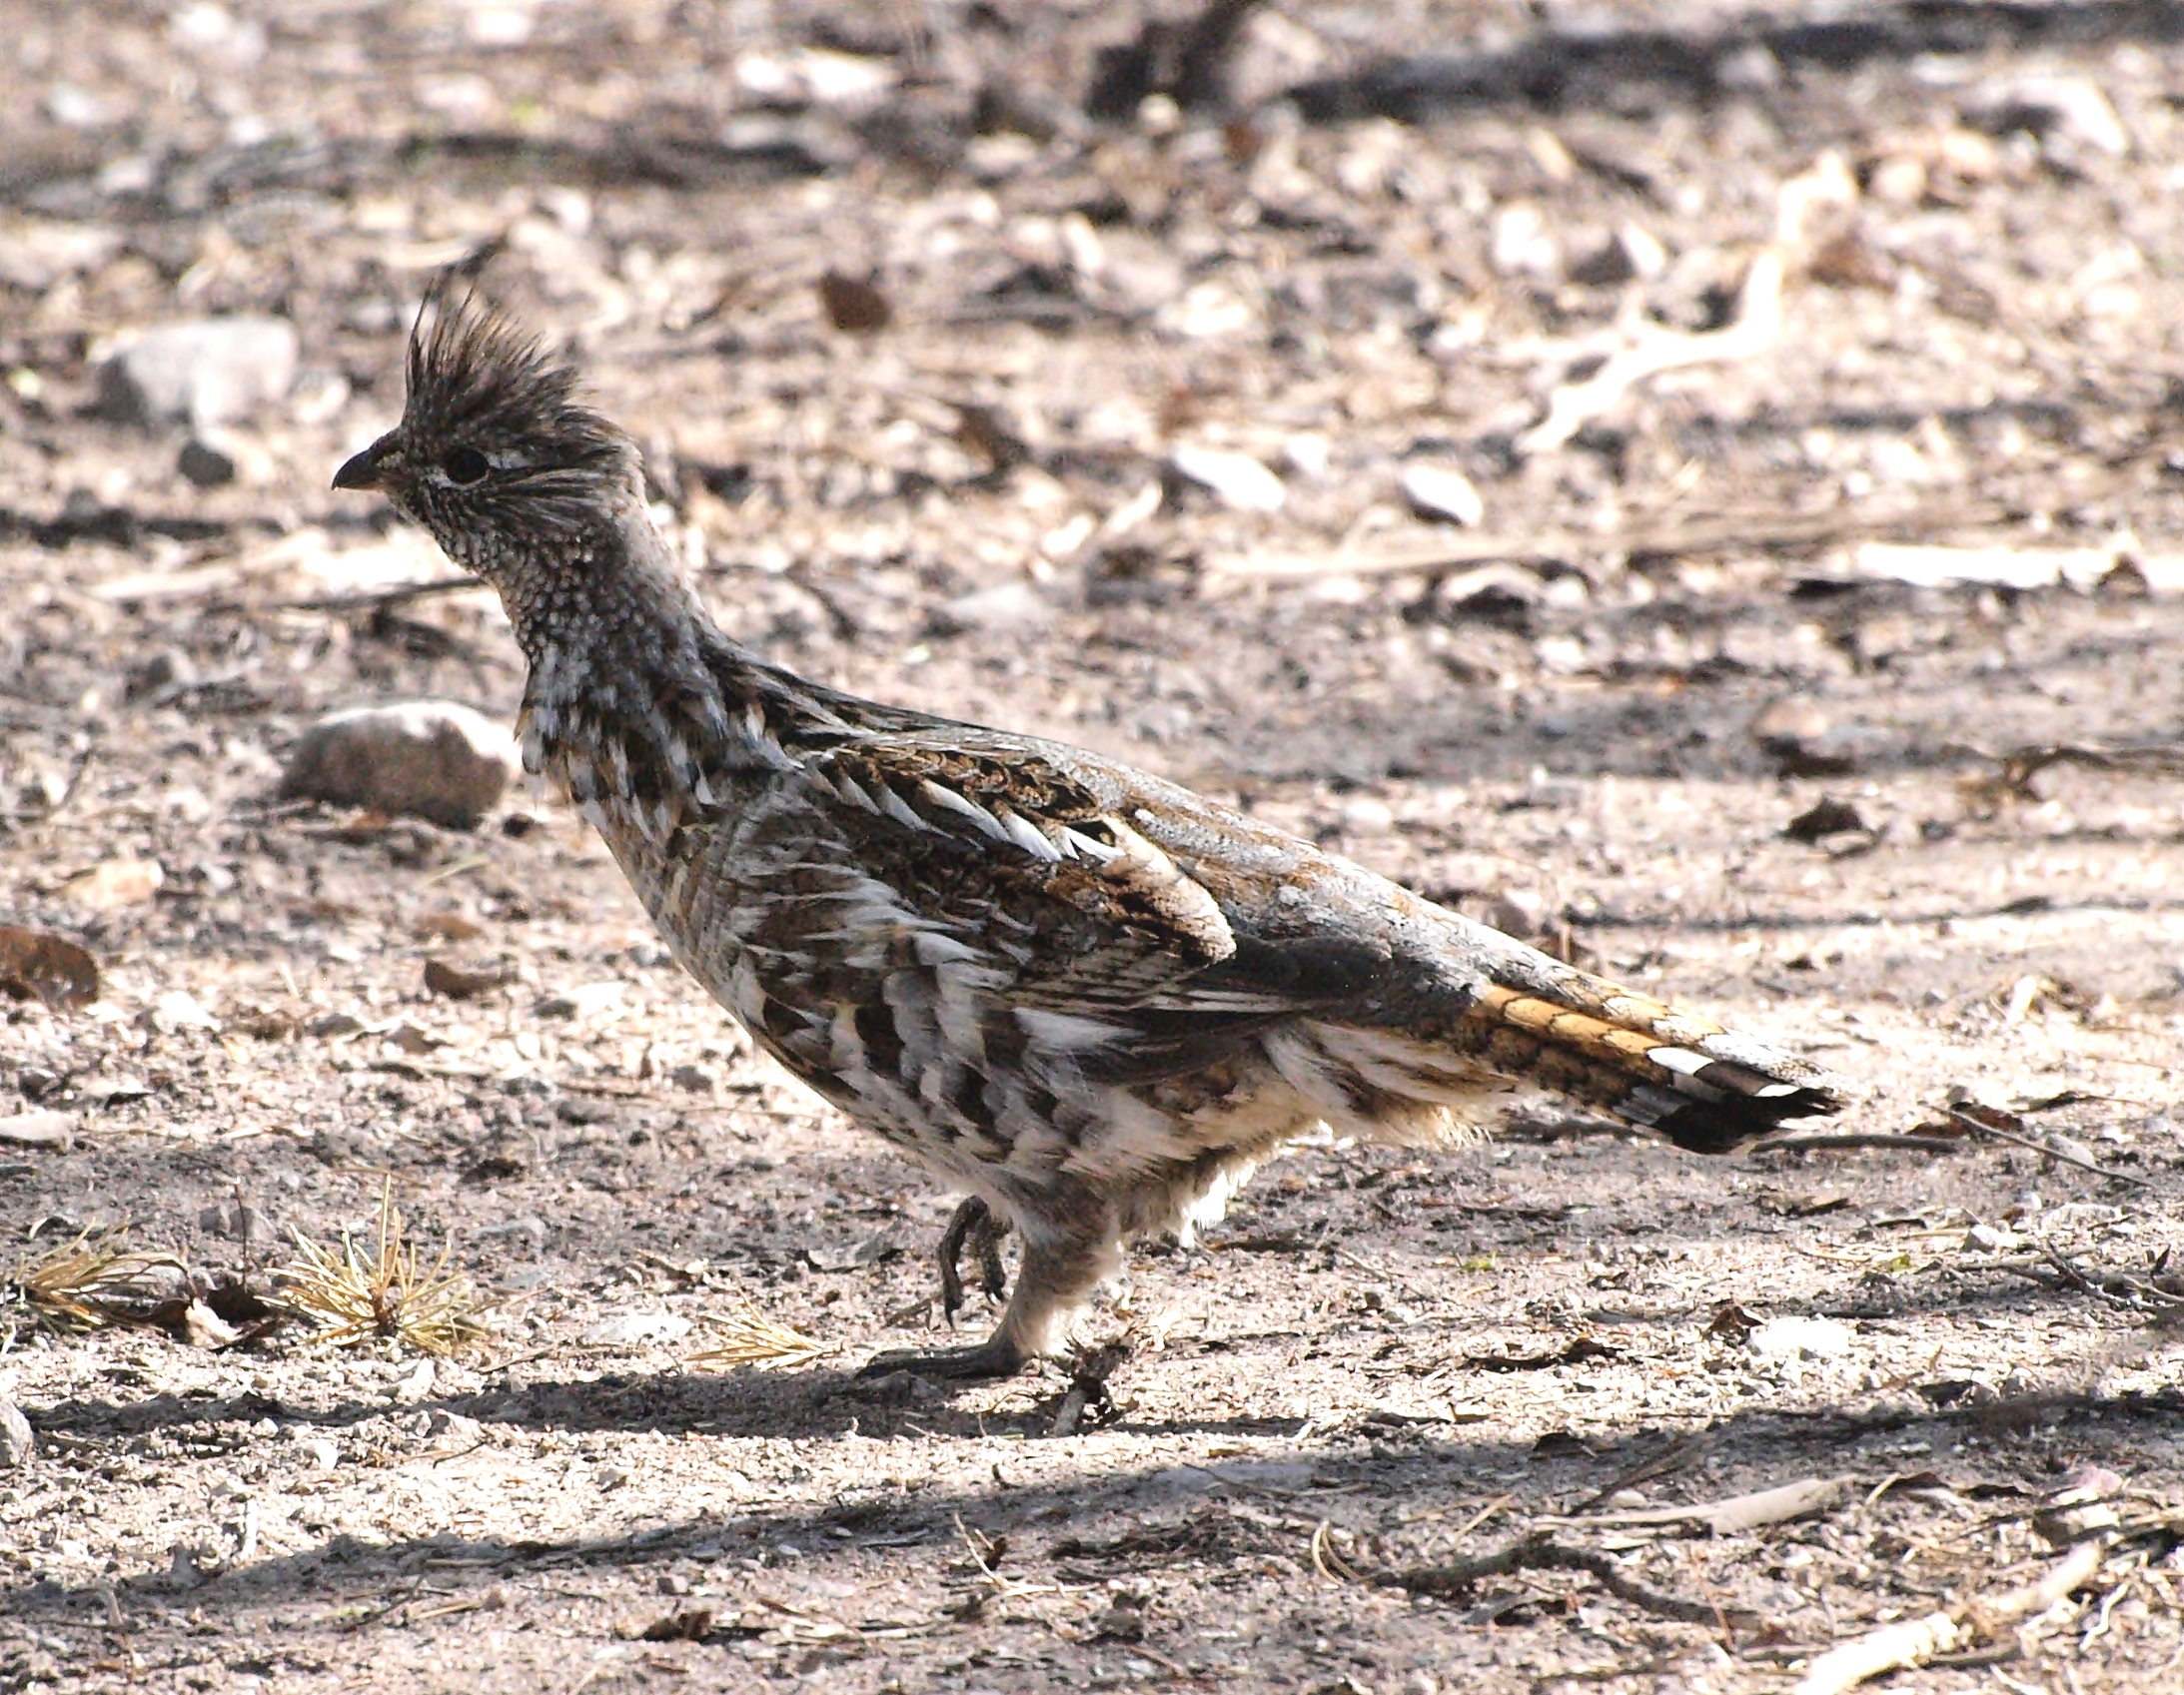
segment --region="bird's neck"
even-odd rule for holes
[[[526,765],[561,780],[579,802],[617,816],[633,804],[649,819],[662,796],[693,785],[708,771],[720,778],[778,768],[786,759],[768,724],[780,716],[779,675],[725,635],[698,602],[641,506],[632,501],[612,528],[579,545],[566,542],[532,569],[521,559],[492,577],[530,664],[522,725]]]
[[[601,508],[584,528],[518,545],[486,569],[534,673],[549,659],[594,659],[606,665],[656,663],[705,618],[638,497],[630,493]]]

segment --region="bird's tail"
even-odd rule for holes
[[[1818,1065],[1495,935],[1486,962],[1489,985],[1467,1013],[1464,1044],[1496,1070],[1582,1100],[1634,1125],[1649,1128],[1685,1150],[1723,1154],[1774,1131],[1784,1121],[1829,1115],[1842,1109],[1852,1096],[1847,1084]]]

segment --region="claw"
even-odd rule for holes
[[[1007,1278],[999,1245],[1010,1229],[1006,1221],[996,1219],[983,1200],[971,1196],[958,1205],[939,1244],[938,1253],[943,1310],[951,1326],[965,1299],[959,1262],[967,1242],[977,1255],[983,1293],[996,1302],[1007,1292]]]

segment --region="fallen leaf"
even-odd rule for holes
[[[101,984],[95,958],[78,945],[54,934],[10,925],[0,925],[0,992],[18,999],[38,999],[53,1007],[79,1007],[96,999]]]
[[[1823,798],[1784,826],[1782,833],[1787,839],[1813,845],[1831,836],[1853,832],[1872,834],[1871,827],[1853,805],[1830,798]]]
[[[1589,1336],[1578,1336],[1557,1352],[1526,1355],[1466,1355],[1464,1363],[1472,1369],[1505,1372],[1541,1369],[1599,1359],[1615,1359],[1624,1357],[1620,1349]]]
[[[853,278],[829,269],[819,280],[818,289],[828,319],[836,330],[853,333],[872,333],[886,328],[892,320],[892,309],[887,297],[872,281]]]

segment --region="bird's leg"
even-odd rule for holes
[[[876,1355],[858,1374],[871,1377],[903,1370],[927,1377],[971,1378],[1012,1375],[1033,1359],[1056,1351],[1071,1316],[1114,1266],[1119,1248],[1112,1238],[1062,1235],[1035,1239],[1028,1235],[1013,1293],[999,1325],[985,1341],[970,1347],[893,1350]]]
[[[1010,1229],[1006,1220],[996,1218],[983,1200],[971,1196],[957,1207],[939,1244],[938,1253],[943,1310],[951,1327],[965,1297],[959,1264],[964,1246],[969,1243],[977,1254],[983,1293],[996,1301],[1007,1292],[1007,1279],[999,1245]]]

